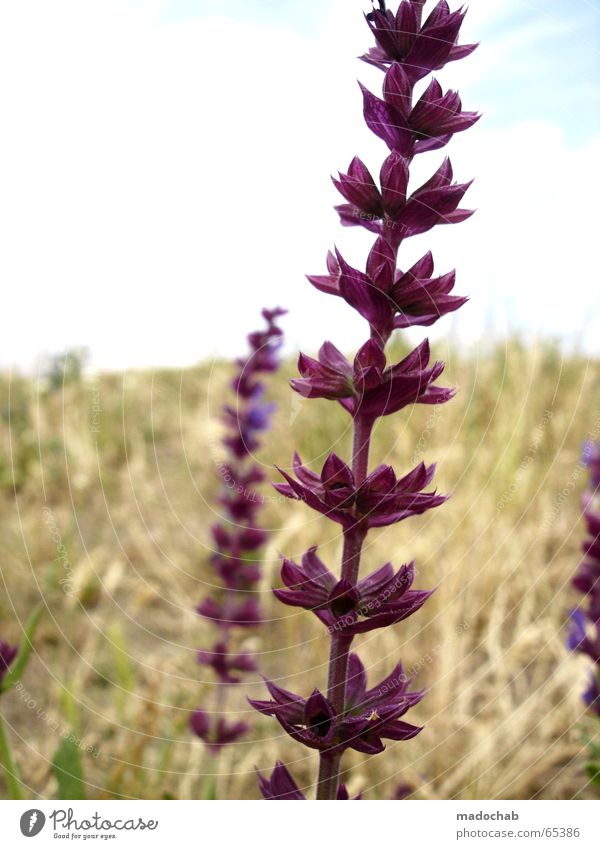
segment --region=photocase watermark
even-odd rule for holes
[[[73,567],[66,548],[62,540],[62,536],[54,518],[52,510],[48,507],[44,507],[42,512],[46,526],[53,541],[56,547],[56,554],[55,559],[65,572],[65,575],[59,579],[59,583],[63,591],[66,595],[72,595],[75,591],[73,579]]]
[[[249,488],[244,484],[236,480],[229,465],[225,461],[217,464],[217,471],[223,482],[225,488],[229,490],[247,502],[259,503],[260,505],[275,503],[286,503],[289,499],[280,494],[266,494],[258,492],[253,488]],[[304,500],[304,498],[299,496],[297,500]]]
[[[156,830],[160,821],[152,819],[146,820],[140,817],[127,819],[121,818],[115,820],[105,819],[96,811],[93,816],[79,820],[75,818],[73,808],[67,809],[58,809],[52,812],[48,818],[52,823],[53,829],[56,833],[59,827],[68,832],[64,834],[54,834],[60,837],[82,837],[78,832],[106,832],[101,837],[106,838],[110,836],[107,832],[134,831]],[[84,833],[83,840],[98,836],[96,835],[88,835]]]
[[[30,837],[36,836],[41,832],[44,827],[46,820],[45,814],[40,809],[29,809],[22,814],[20,820],[20,829],[23,836]]]
[[[425,426],[417,443],[411,459],[411,466],[416,465],[424,454],[425,450],[431,439],[432,434],[435,429],[442,414],[441,405],[435,405],[426,422]],[[454,388],[458,392],[459,388],[458,385]]]
[[[303,407],[303,403],[306,399],[302,397],[299,393],[293,392],[289,401],[290,406],[289,419],[289,425],[292,426],[295,422]]]
[[[94,434],[99,434],[100,430],[101,416],[102,410],[99,385],[95,379],[90,386],[90,411],[91,433]]]
[[[383,218],[377,215],[365,212],[355,207],[352,212],[352,217],[368,221],[380,223],[381,226],[388,229],[395,229],[399,223],[388,218]]]
[[[100,752],[94,745],[87,746],[82,742],[81,738],[76,737],[71,730],[65,724],[49,715],[43,708],[39,706],[36,700],[19,681],[15,686],[15,690],[18,694],[20,699],[29,710],[33,711],[38,719],[46,724],[51,730],[55,732],[64,739],[75,744],[80,750],[89,754],[95,759],[99,758]]]
[[[215,439],[211,439],[208,444],[209,452],[213,460],[217,474],[221,479],[225,489],[246,501],[261,504],[284,504],[290,500],[277,492],[269,492],[263,493],[237,479],[232,468],[228,462],[221,458],[221,443]],[[299,496],[297,500],[305,500]]]
[[[555,415],[551,410],[546,410],[542,418],[535,429],[531,443],[516,472],[511,483],[504,491],[502,495],[495,505],[498,512],[502,511],[512,500],[522,479],[533,462],[542,442],[545,430]]]
[[[39,809],[29,809],[20,816],[20,829],[23,836],[28,837],[35,837],[42,831],[47,821],[52,828],[54,838],[72,840],[81,840],[85,842],[96,839],[107,840],[117,838],[115,832],[152,831],[156,830],[159,825],[159,819],[145,819],[141,817],[134,817],[126,818],[122,816],[114,820],[105,818],[96,810],[93,815],[87,815],[83,818],[77,819],[73,808],[63,809],[58,808],[47,816]]]

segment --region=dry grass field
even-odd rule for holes
[[[253,766],[269,769],[279,756],[304,786],[314,780],[316,756],[284,736],[276,723],[250,711],[244,696],[264,693],[258,679],[232,691],[227,708],[252,718],[253,734],[214,760],[186,730],[189,711],[215,697],[206,671],[195,664],[195,649],[211,640],[210,627],[193,612],[212,580],[208,561],[220,456],[218,412],[226,391],[227,363],[212,363],[181,371],[132,372],[81,379],[49,392],[42,382],[4,375],[0,384],[0,638],[15,641],[32,607],[41,601],[46,607],[35,640],[35,653],[20,688],[3,696],[1,704],[23,778],[33,796],[53,798],[57,790],[50,763],[62,735],[71,730],[80,741],[89,798],[201,798],[217,793],[220,798],[258,798]],[[600,434],[600,362],[544,344],[529,346],[516,339],[466,352],[438,343],[435,353],[448,361],[446,381],[459,385],[458,398],[441,408],[415,408],[384,421],[376,431],[372,464],[384,461],[406,470],[422,457],[438,462],[437,488],[454,496],[443,508],[370,535],[363,568],[416,559],[419,588],[438,587],[430,602],[406,623],[356,639],[373,681],[401,659],[430,692],[410,716],[426,728],[413,742],[390,744],[385,753],[367,760],[353,752],[344,758],[350,789],[375,800],[391,797],[398,782],[409,782],[417,799],[591,798],[583,766],[582,735],[592,731],[581,707],[586,661],[569,655],[564,647],[565,619],[576,598],[569,587],[583,533],[578,501],[587,476],[579,461],[581,441]],[[286,502],[265,488],[268,504],[262,516],[273,532],[265,555],[261,599],[270,621],[247,644],[260,653],[263,673],[304,694],[326,682],[327,639],[323,629],[310,614],[280,605],[268,590],[278,579],[278,554],[298,557],[307,547],[320,542],[320,555],[332,566],[339,561],[340,539],[303,505]],[[348,456],[347,416],[328,402],[299,400],[285,385],[295,366],[287,362],[269,388],[279,406],[274,428],[259,458],[266,467],[289,464],[295,446],[306,460],[319,467],[329,449]],[[8,794],[0,778],[0,797]]]

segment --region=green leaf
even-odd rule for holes
[[[123,690],[130,691],[134,689],[135,685],[135,668],[128,651],[127,641],[121,627],[117,624],[108,627],[107,632],[112,658],[112,669],[115,675],[117,682]]]
[[[58,784],[58,800],[86,800],[85,786],[80,748],[71,734],[63,739],[53,758],[52,765],[53,771]]]
[[[14,662],[5,676],[0,688],[0,692],[5,692],[15,685],[22,677],[28,663],[33,646],[33,638],[40,618],[44,608],[41,604],[35,608],[30,616],[24,631],[17,656]]]

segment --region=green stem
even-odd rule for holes
[[[10,743],[6,731],[4,718],[0,713],[0,763],[4,770],[7,785],[11,799],[15,800],[19,800],[23,799],[21,785],[16,764],[14,760]]]

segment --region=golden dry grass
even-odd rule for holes
[[[31,793],[50,798],[57,792],[49,763],[64,730],[73,729],[84,747],[96,748],[83,756],[89,797],[186,798],[207,794],[206,774],[218,773],[218,794],[231,798],[257,798],[253,766],[269,769],[277,756],[287,762],[302,785],[313,781],[316,756],[281,735],[275,722],[258,716],[246,707],[243,696],[263,693],[256,681],[230,694],[228,706],[253,718],[254,734],[215,762],[186,731],[187,711],[215,697],[207,676],[195,663],[194,650],[211,639],[210,628],[192,612],[211,580],[207,549],[217,487],[219,419],[228,368],[220,363],[183,371],[105,375],[46,394],[36,382],[12,377],[2,380],[0,637],[15,640],[31,607],[41,598],[47,607],[36,641],[36,653],[20,690],[1,699],[20,767]],[[448,362],[447,379],[461,387],[457,399],[441,408],[418,408],[384,421],[376,432],[373,462],[390,461],[400,471],[422,457],[438,460],[438,487],[455,495],[443,508],[370,536],[363,569],[416,558],[419,587],[438,589],[422,611],[402,625],[359,638],[356,643],[374,681],[400,658],[430,692],[411,717],[426,729],[412,742],[389,745],[385,754],[367,760],[353,753],[344,758],[351,790],[365,789],[367,798],[389,798],[399,780],[414,785],[416,799],[567,798],[592,795],[583,771],[581,735],[587,725],[580,699],[586,663],[564,649],[565,618],[575,599],[569,587],[583,533],[578,500],[586,478],[578,460],[583,439],[600,433],[600,363],[575,354],[565,357],[550,344],[527,347],[517,340],[462,355],[450,347],[436,346]],[[306,507],[272,497],[264,516],[273,533],[266,553],[261,597],[271,621],[248,644],[260,652],[263,672],[301,693],[324,684],[328,640],[309,614],[279,605],[270,595],[280,552],[297,557],[311,544],[321,543],[321,555],[333,566],[339,560],[340,540],[328,522],[315,518]],[[271,390],[279,405],[276,427],[260,457],[266,465],[289,463],[294,446],[317,466],[331,448],[347,455],[350,438],[344,413],[326,402],[300,401],[285,385],[288,363]]]

